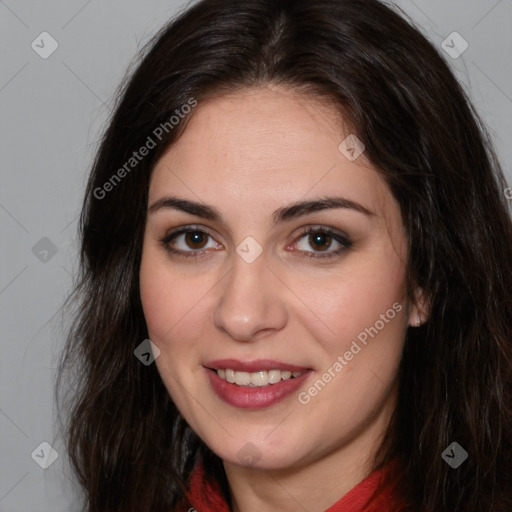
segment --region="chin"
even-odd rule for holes
[[[266,470],[281,470],[300,465],[302,460],[304,460],[304,454],[297,452],[297,444],[292,442],[291,438],[283,439],[278,439],[271,443],[256,439],[257,433],[252,441],[249,436],[243,439],[239,438],[224,442],[208,444],[211,450],[226,463],[242,467]]]

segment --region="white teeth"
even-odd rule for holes
[[[230,383],[234,383],[239,386],[256,387],[263,387],[271,384],[275,384],[283,380],[287,380],[291,378],[295,378],[302,375],[303,371],[287,371],[275,370],[252,372],[251,373],[247,372],[235,371],[231,369],[218,369],[216,371],[219,377]]]
[[[250,381],[252,385],[257,386],[265,386],[269,383],[268,376],[268,372],[266,371],[259,371],[261,372],[251,373],[250,376]]]
[[[242,372],[236,371],[235,374],[235,383],[238,385],[246,386],[250,384],[251,382],[251,374],[250,374],[246,372]]]
[[[269,380],[269,384],[273,384],[278,383],[281,379],[281,371],[279,370],[270,370],[268,373]]]

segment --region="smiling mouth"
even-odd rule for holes
[[[221,359],[223,360],[210,361],[204,365],[212,389],[220,399],[232,406],[244,409],[264,409],[280,402],[293,393],[311,376],[313,370],[307,367],[294,365],[275,360],[263,359],[248,361],[242,361],[235,359]]]
[[[225,369],[210,369],[213,371],[222,379],[229,383],[240,386],[251,387],[263,387],[280,383],[280,382],[296,378],[302,375],[306,371],[294,371],[274,369],[270,370],[262,370],[254,372],[235,371],[226,367]]]

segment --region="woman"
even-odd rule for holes
[[[512,233],[503,175],[483,124],[440,55],[423,36],[394,11],[377,0],[281,1],[257,0],[202,0],[166,26],[152,39],[139,65],[123,89],[92,169],[81,218],[81,279],[74,295],[78,306],[60,371],[77,368],[73,406],[67,427],[69,453],[91,511],[252,510],[482,512],[512,511],[511,471]]]

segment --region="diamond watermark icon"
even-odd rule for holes
[[[338,148],[341,153],[350,161],[354,161],[365,151],[365,146],[363,142],[354,134],[350,134],[346,139],[339,144]]]
[[[53,242],[47,237],[42,237],[32,248],[32,253],[43,263],[47,263],[57,252],[57,248]]]
[[[442,43],[441,45],[444,51],[453,59],[457,59],[461,55],[468,49],[469,45],[467,41],[457,32],[452,32]]]
[[[32,41],[31,46],[34,51],[43,59],[49,58],[57,49],[59,45],[57,41],[47,32],[42,32]]]
[[[37,446],[31,454],[32,459],[43,469],[47,469],[49,467],[57,460],[58,456],[57,452],[48,442],[44,441]]]
[[[457,442],[453,442],[443,451],[441,455],[443,459],[450,466],[455,469],[457,468],[468,458],[468,454]]]
[[[248,442],[237,452],[237,456],[241,463],[247,466],[253,466],[262,458],[262,454],[260,450],[252,443]]]
[[[248,236],[237,246],[236,252],[249,264],[253,262],[260,256],[263,251],[263,249],[257,241],[252,237]]]
[[[150,339],[146,339],[136,347],[134,351],[134,355],[146,366],[148,366],[154,362],[158,358],[160,354],[160,350]]]

